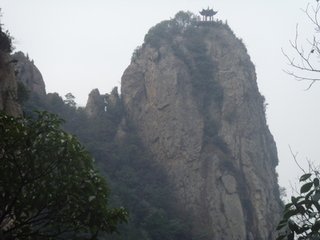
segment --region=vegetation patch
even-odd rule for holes
[[[0,154],[1,158],[0,165],[2,172],[0,176],[0,187],[1,191],[0,200],[0,237],[6,239],[61,239],[65,238],[74,239],[90,239],[102,232],[114,233],[118,223],[126,221],[127,213],[123,208],[108,208],[109,191],[104,180],[93,167],[93,162],[88,153],[76,139],[76,138],[60,129],[61,120],[54,115],[45,112],[37,114],[35,118],[14,118],[1,113],[0,118]]]

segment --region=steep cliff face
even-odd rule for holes
[[[20,116],[22,113],[21,108],[17,101],[18,96],[17,91],[17,83],[16,79],[12,60],[9,54],[5,52],[0,50],[0,110],[2,110],[8,114],[14,116]]]
[[[277,179],[275,168],[278,162],[276,146],[265,121],[264,101],[257,88],[255,69],[241,41],[235,37],[229,27],[219,22],[202,24],[175,18],[161,23],[149,31],[142,47],[135,52],[131,63],[124,73],[122,79],[122,97],[127,117],[135,126],[144,145],[153,155],[155,161],[165,168],[168,173],[170,182],[178,200],[177,205],[182,214],[191,218],[194,236],[201,236],[205,239],[274,239],[274,228],[279,216],[280,209]]]
[[[42,95],[42,97],[46,95],[45,84],[42,77],[41,73],[35,65],[33,61],[28,58],[24,53],[20,52],[17,52],[13,54],[12,58],[16,61],[15,65],[15,69],[17,76],[18,81],[20,81],[26,87],[28,91],[41,97]]]

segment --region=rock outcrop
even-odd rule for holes
[[[118,108],[121,104],[120,96],[119,96],[117,87],[115,87],[111,92],[110,94],[106,93],[107,94],[100,94],[99,90],[98,89],[94,89],[90,92],[85,109],[85,111],[89,117],[94,117],[98,116],[101,112],[105,112],[115,110],[113,109]]]
[[[15,69],[17,76],[17,80],[23,84],[29,92],[30,92],[39,96],[39,97],[43,97],[46,95],[45,84],[43,80],[43,78],[40,72],[31,59],[22,52],[17,52],[13,54],[12,58],[14,59],[15,63]]]
[[[15,116],[20,116],[22,113],[21,108],[17,100],[18,98],[18,88],[13,65],[14,64],[9,54],[3,51],[0,51],[0,109],[10,115]]]
[[[178,200],[176,206],[192,223],[194,238],[202,236],[202,239],[236,240],[243,239],[274,239],[274,229],[279,218],[280,204],[277,179],[275,168],[278,163],[276,145],[266,123],[263,98],[258,91],[255,69],[241,40],[237,39],[228,26],[219,22],[200,24],[173,19],[161,23],[149,31],[142,47],[135,52],[130,65],[123,74],[121,88],[122,98],[128,121],[134,124],[143,143],[153,156],[154,160],[167,170],[170,182]]]
[[[98,89],[94,89],[90,92],[85,109],[86,112],[88,116],[93,117],[93,116],[97,116],[99,112],[103,111],[105,107],[105,97],[102,95],[100,93]]]

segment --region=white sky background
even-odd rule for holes
[[[290,188],[290,181],[295,184],[301,172],[294,162],[289,150],[289,144],[295,152],[299,152],[298,159],[303,165],[307,158],[319,164],[320,113],[319,115],[320,83],[316,84],[308,91],[304,91],[308,84],[299,82],[284,73],[281,69],[287,69],[286,60],[281,52],[281,47],[290,54],[289,40],[294,40],[296,23],[299,23],[301,32],[300,36],[303,41],[313,30],[302,10],[307,6],[308,0],[218,0],[214,1],[204,0],[113,0],[0,0],[3,15],[1,21],[15,39],[16,50],[20,50],[29,54],[44,77],[47,92],[57,92],[62,96],[71,91],[76,97],[76,101],[81,105],[85,105],[88,94],[93,88],[99,88],[101,93],[110,92],[114,86],[119,86],[122,74],[129,64],[133,50],[143,42],[144,36],[149,28],[161,21],[172,18],[180,10],[189,10],[196,13],[203,8],[210,6],[219,11],[216,17],[228,23],[238,37],[242,38],[256,67],[259,89],[266,98],[268,104],[267,111],[267,121],[276,141],[278,149],[280,164],[278,168],[280,185]]]

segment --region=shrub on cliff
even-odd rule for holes
[[[190,12],[185,12],[181,11],[176,14],[174,18],[170,20],[166,20],[161,22],[155,26],[151,28],[145,37],[144,42],[151,45],[152,47],[159,48],[163,42],[171,42],[176,35],[183,32],[190,27],[195,26],[196,21],[197,17],[193,14]]]
[[[2,25],[0,21],[0,50],[5,52],[10,53],[12,50],[12,37],[11,37],[9,32],[3,30],[3,23]],[[0,10],[0,18],[1,16],[1,8]]]

